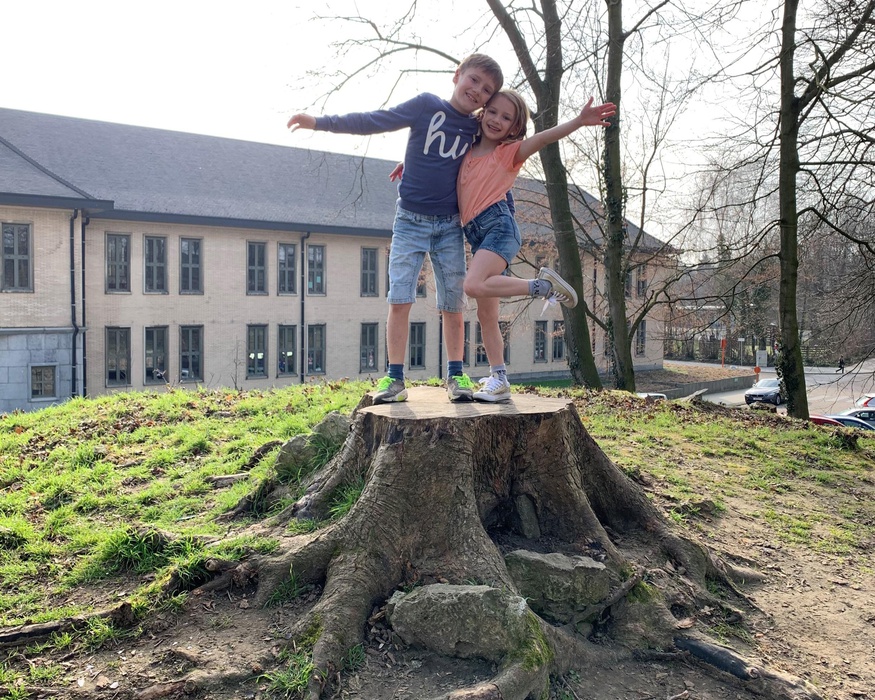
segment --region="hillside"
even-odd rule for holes
[[[0,685],[8,698],[69,697],[155,698],[159,697],[238,698],[296,697],[289,676],[279,686],[273,669],[253,665],[250,676],[231,686],[212,687],[206,680],[228,665],[280,647],[287,631],[321,591],[305,587],[269,608],[253,608],[245,585],[234,593],[178,594],[156,605],[149,600],[166,581],[167,567],[184,570],[196,555],[194,541],[226,538],[242,527],[224,517],[272,468],[279,445],[295,435],[305,434],[331,410],[349,414],[370,386],[360,383],[339,383],[272,392],[170,392],[164,395],[131,394],[76,401],[38,413],[0,416],[0,581],[0,643],[9,649],[0,668]],[[652,404],[622,393],[555,390],[543,394],[571,398],[587,431],[610,458],[649,495],[678,531],[703,542],[718,556],[752,571],[752,579],[739,586],[745,605],[738,620],[704,608],[678,621],[678,627],[692,626],[768,665],[810,680],[827,700],[866,699],[875,687],[875,439],[817,427],[777,416],[675,401]],[[673,660],[659,654],[635,659],[612,645],[609,623],[599,634],[611,665],[579,669],[553,682],[552,697],[568,700],[671,698],[694,699],[755,698],[735,680],[682,657]],[[378,605],[362,645],[340,679],[338,697],[377,700],[415,698],[490,676],[492,666],[475,660],[451,661],[402,645],[385,624]],[[21,647],[9,643],[23,623],[49,623],[98,610],[117,609],[120,601],[131,601],[132,626],[97,621]],[[189,543],[171,552],[131,548],[133,532],[163,533]],[[650,561],[650,580],[677,573],[667,561]],[[271,545],[255,538],[233,545],[254,551]],[[255,525],[283,504],[275,504],[248,522]]]

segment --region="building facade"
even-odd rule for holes
[[[32,410],[76,396],[95,396],[114,391],[192,387],[252,389],[323,380],[377,378],[386,372],[387,265],[396,190],[387,178],[395,162],[0,109],[0,223],[2,227],[2,266],[0,274],[0,412]],[[561,309],[538,300],[514,299],[502,304],[506,335],[505,358],[512,381],[568,376]],[[444,376],[446,363],[433,287],[426,269],[412,313],[405,373],[413,380]],[[489,372],[472,301],[465,320],[465,365],[475,378]],[[646,326],[635,355],[642,367],[661,366],[662,348],[656,321]],[[522,277],[533,277],[535,268],[522,257],[513,269]],[[584,269],[597,270],[596,260],[584,256]],[[598,293],[597,274],[588,279]]]

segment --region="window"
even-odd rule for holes
[[[107,233],[106,238],[106,292],[130,292],[130,235]]]
[[[308,245],[308,292],[311,294],[325,294],[326,287],[325,282],[325,266],[324,257],[325,247],[320,245]]]
[[[56,386],[56,366],[52,365],[45,365],[41,366],[31,366],[31,372],[30,385],[31,399],[48,399],[57,397]]]
[[[326,328],[324,324],[308,326],[307,351],[308,374],[325,374]]]
[[[290,244],[280,243],[278,247],[278,294],[296,294],[296,244]]]
[[[638,298],[646,296],[647,288],[647,269],[646,264],[641,264],[636,271],[636,290]]]
[[[296,370],[296,359],[297,327],[293,325],[279,325],[278,330],[278,375],[287,375],[294,374]]]
[[[565,347],[565,338],[564,321],[553,321],[552,346],[552,359],[555,361],[561,361],[565,359],[566,348]]]
[[[625,275],[624,292],[624,296],[629,299],[632,295],[632,275],[631,271],[627,270]]]
[[[361,328],[360,351],[360,372],[370,372],[377,370],[378,350],[378,323],[362,323]]]
[[[423,322],[412,322],[410,326],[409,351],[410,363],[410,368],[425,368],[425,338],[426,324]]]
[[[482,365],[489,365],[488,359],[484,345],[483,346],[482,329],[481,325],[478,321],[476,327],[475,352],[475,366]]]
[[[503,359],[505,364],[510,363],[510,346],[509,342],[510,336],[510,323],[506,321],[499,321],[499,327],[503,342]]]
[[[167,363],[168,327],[147,327],[145,331],[144,346],[144,361],[145,375],[144,384],[167,383]]]
[[[640,322],[636,332],[635,347],[635,352],[636,356],[644,356],[646,352],[646,320],[642,319]]]
[[[545,320],[540,320],[535,322],[534,337],[534,362],[546,362],[547,324],[549,323]]]
[[[267,377],[267,352],[267,325],[249,325],[247,328],[247,378],[263,377]]]
[[[124,386],[129,385],[130,351],[130,328],[123,328],[106,327],[105,377],[107,386]]]
[[[180,243],[180,294],[199,294],[203,292],[202,271],[202,243],[201,239],[181,238]]]
[[[203,326],[180,326],[180,381],[203,381]]]
[[[361,253],[361,281],[360,296],[378,296],[378,275],[377,254],[378,252],[376,248],[362,248]]]
[[[247,242],[247,294],[267,294],[266,248],[266,243],[260,242]]]
[[[31,230],[30,224],[23,224],[3,223],[2,228],[2,270],[0,270],[0,290],[5,291],[33,291],[32,278]]]
[[[168,292],[167,279],[167,268],[166,237],[146,236],[144,240],[144,258],[145,262],[144,279],[144,293],[164,293]]]
[[[463,348],[463,366],[469,366],[470,364],[469,345],[470,347],[470,322],[465,320],[464,325]]]

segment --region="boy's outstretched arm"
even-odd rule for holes
[[[609,126],[608,118],[616,114],[616,106],[610,102],[599,105],[593,105],[594,98],[590,98],[577,117],[554,127],[535,134],[531,137],[523,140],[516,157],[517,163],[525,160],[545,146],[569,135],[575,131],[585,126]]]
[[[316,123],[316,118],[310,115],[304,114],[295,114],[288,120],[287,125],[290,131],[294,131],[299,128],[307,129],[311,130],[315,129]]]

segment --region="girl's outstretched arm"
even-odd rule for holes
[[[554,127],[537,133],[523,141],[519,149],[516,159],[516,164],[524,161],[548,144],[558,141],[585,126],[609,126],[608,118],[616,114],[616,106],[610,102],[593,106],[594,97],[590,98],[577,117]]]

